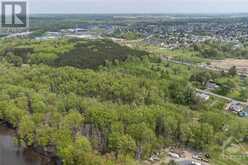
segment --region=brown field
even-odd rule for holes
[[[241,72],[243,72],[248,73],[248,59],[227,59],[223,60],[215,60],[211,61],[211,65],[216,68],[225,69],[229,69],[233,66],[236,66],[238,71]]]

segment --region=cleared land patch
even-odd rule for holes
[[[246,59],[236,59],[228,58],[230,59],[220,60],[213,60],[211,61],[211,65],[217,68],[224,69],[229,69],[233,66],[236,66],[237,70],[240,72],[248,73],[248,60]]]

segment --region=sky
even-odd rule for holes
[[[248,13],[248,0],[28,0],[31,14],[40,13]]]

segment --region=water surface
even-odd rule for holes
[[[49,163],[47,159],[29,149],[30,150],[25,150],[17,145],[15,144],[13,139],[15,135],[14,131],[3,126],[0,126],[0,165],[49,165],[52,163]]]

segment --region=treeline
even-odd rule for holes
[[[57,31],[61,29],[66,29],[79,27],[83,27],[106,24],[109,25],[116,24],[122,21],[119,21],[113,20],[113,17],[109,15],[98,15],[92,14],[94,15],[80,14],[32,14],[30,17],[30,30],[33,31]]]

